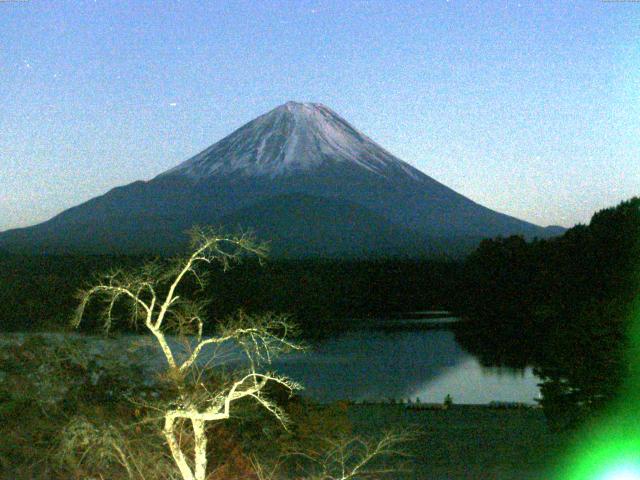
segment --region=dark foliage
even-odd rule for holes
[[[0,331],[21,331],[37,329],[50,330],[67,326],[73,312],[77,306],[76,292],[98,273],[119,266],[129,266],[141,264],[145,258],[139,257],[92,256],[79,257],[69,256],[37,256],[5,255],[0,258]]]
[[[488,364],[506,364],[519,367],[532,364],[542,379],[543,406],[552,427],[562,428],[574,425],[598,411],[615,397],[627,373],[625,354],[632,304],[640,286],[640,198],[634,198],[617,206],[596,213],[588,226],[578,225],[557,238],[527,242],[520,237],[501,238],[484,241],[465,263],[462,290],[466,295],[457,307],[467,315],[467,322],[458,331],[458,339]]]
[[[225,273],[217,266],[212,266],[209,272],[209,286],[202,294],[209,302],[209,319],[223,318],[240,308],[250,313],[259,313],[269,311],[290,314],[296,322],[303,325],[306,334],[319,335],[340,327],[342,319],[386,316],[391,313],[437,307],[446,308],[451,305],[459,264],[445,262],[397,260],[312,260],[270,261],[263,265],[249,259]],[[94,279],[96,274],[117,268],[139,266],[150,259],[141,257],[93,256],[0,256],[0,331],[46,330],[67,325],[77,304],[75,293]],[[89,312],[88,320],[97,317]],[[186,289],[197,287],[185,284]]]

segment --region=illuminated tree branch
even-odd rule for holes
[[[289,339],[291,328],[283,317],[274,315],[253,316],[240,312],[221,326],[219,335],[209,338],[203,338],[204,323],[203,304],[182,299],[177,292],[187,275],[192,275],[200,286],[204,286],[204,277],[198,270],[198,265],[218,262],[225,270],[248,253],[263,258],[266,251],[264,245],[256,244],[248,234],[232,237],[223,236],[210,229],[197,228],[192,231],[192,253],[169,267],[152,262],[145,265],[137,272],[115,271],[103,277],[98,284],[80,293],[80,303],[74,318],[74,326],[79,326],[91,299],[97,297],[107,304],[103,314],[105,332],[112,328],[115,306],[122,300],[132,306],[131,323],[141,322],[158,342],[168,365],[168,376],[178,384],[178,398],[163,410],[164,423],[163,432],[173,459],[184,480],[205,480],[207,468],[207,447],[206,422],[229,419],[233,403],[244,398],[252,398],[286,426],[287,419],[283,411],[263,393],[268,384],[278,384],[292,392],[302,387],[285,377],[259,371],[262,365],[270,363],[273,357],[281,352],[302,347]],[[246,357],[247,370],[239,379],[226,386],[219,386],[211,393],[200,380],[203,376],[202,370],[197,376],[188,377],[188,373],[200,368],[198,360],[202,358],[205,347],[215,344],[220,345],[227,343],[239,347]],[[189,420],[192,426],[194,437],[193,467],[182,448],[176,432],[177,420]],[[166,334],[172,331],[183,338],[185,346],[194,346],[183,359],[173,351]],[[188,383],[187,378],[199,378],[192,384]],[[157,292],[164,292],[161,299]]]

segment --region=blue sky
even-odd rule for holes
[[[586,223],[593,212],[640,193],[640,3],[588,1],[346,1],[177,1],[30,0],[0,2],[0,230],[35,223],[119,185],[152,177],[190,157],[251,119],[291,99],[324,103],[398,157],[481,204],[541,225]]]

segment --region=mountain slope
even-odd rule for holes
[[[246,228],[253,230],[259,238],[269,239],[271,245],[270,254],[280,257],[302,257],[321,256],[326,258],[335,257],[368,257],[374,255],[413,257],[426,254],[438,255],[438,250],[429,250],[428,239],[408,229],[397,226],[380,216],[356,204],[337,200],[303,194],[287,194],[270,197],[234,212],[220,219],[220,224],[231,230]]]
[[[385,255],[391,252],[433,253],[441,245],[452,252],[483,237],[516,234],[545,237],[556,233],[481,206],[443,185],[389,153],[323,105],[289,102],[248,123],[194,157],[146,182],[140,181],[114,189],[101,196],[65,211],[48,221],[35,226],[0,233],[0,247],[14,252],[65,253],[173,253],[185,245],[185,231],[194,224],[249,226],[273,240],[274,252],[298,252],[303,256],[365,252],[371,255]],[[305,230],[330,233],[328,243],[309,242]]]

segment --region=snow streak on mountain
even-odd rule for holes
[[[407,175],[416,178],[419,172],[385,150],[352,126],[329,108],[317,103],[299,103],[290,101],[257,118],[189,160],[168,171],[164,175],[185,175],[197,180],[239,173],[249,176],[267,176],[272,178],[310,171],[326,162],[350,162],[378,175],[383,176],[403,171]]]

